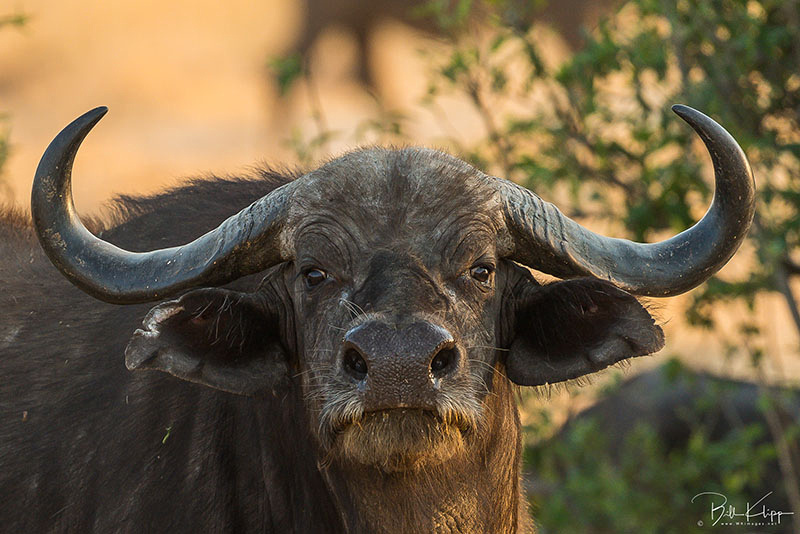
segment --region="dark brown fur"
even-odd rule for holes
[[[516,532],[530,528],[520,489],[521,436],[513,389],[577,376],[660,348],[664,335],[633,297],[599,280],[575,280],[542,287],[525,270],[507,259],[504,221],[488,177],[461,161],[433,150],[410,149],[369,149],[348,154],[307,175],[291,206],[284,238],[293,250],[292,260],[220,288],[197,289],[155,306],[114,306],[94,301],[64,281],[38,248],[25,218],[7,213],[0,218],[0,311],[0,488],[16,498],[0,502],[3,527],[17,532]],[[149,250],[188,242],[291,178],[265,171],[251,180],[201,180],[152,198],[119,200],[109,224],[94,223],[93,230],[104,239],[129,250]],[[403,403],[367,410],[365,386],[342,371],[343,334],[374,320],[397,332],[420,321],[451,332],[457,363],[438,382],[427,406],[413,404],[420,391],[406,385],[401,371],[368,392],[380,396],[379,387],[396,388]],[[307,287],[303,272],[309,266],[323,267],[329,275],[320,287]],[[388,366],[396,365],[417,339],[402,339]],[[473,265],[493,264],[490,277],[482,282],[471,276]],[[189,381],[184,383],[162,373],[129,373],[122,364],[123,352],[130,368],[159,370]]]
[[[303,398],[293,381],[270,397],[255,401],[176,380],[163,374],[128,372],[120,359],[126,342],[149,306],[118,307],[95,301],[68,284],[42,254],[26,215],[8,210],[0,218],[0,374],[0,486],[5,494],[15,496],[0,503],[4,528],[20,532],[167,532],[341,532],[345,521],[402,532],[413,532],[430,504],[438,502],[441,525],[476,525],[475,511],[480,503],[504,494],[502,517],[506,523],[519,515],[518,425],[512,421],[510,431],[492,439],[511,454],[512,471],[493,473],[503,463],[467,460],[464,448],[431,471],[419,464],[416,477],[380,475],[381,482],[364,466],[338,467],[320,471],[317,464],[323,461],[304,418]],[[268,173],[254,181],[197,180],[187,186],[150,198],[122,198],[115,205],[108,223],[91,225],[103,238],[135,251],[187,242],[286,180]],[[490,469],[482,477],[483,495],[465,493],[462,487],[475,481],[463,471],[466,464]],[[447,455],[446,445],[460,441],[460,432],[439,422],[444,440],[438,454]],[[236,282],[239,289],[255,289],[257,278]],[[347,486],[364,492],[344,491],[333,499],[331,489]],[[498,502],[481,513],[482,519],[496,515]],[[385,521],[380,511],[400,516]],[[446,487],[450,502],[440,502]]]

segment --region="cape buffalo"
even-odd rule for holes
[[[120,200],[108,220],[81,224],[71,197],[71,168],[80,143],[107,110],[93,109],[66,127],[48,147],[37,170],[32,195],[32,225],[20,215],[5,214],[0,225],[0,361],[2,526],[10,532],[511,532],[529,529],[520,480],[521,439],[513,388],[565,381],[662,348],[663,332],[633,295],[668,297],[694,288],[724,265],[742,242],[754,214],[754,181],[745,155],[730,135],[714,121],[689,107],[673,109],[699,133],[714,160],[716,191],[710,210],[698,224],[663,243],[643,244],[593,234],[531,192],[508,181],[488,176],[458,159],[433,150],[371,148],[347,154],[299,177],[264,170],[249,179],[201,180],[152,198]],[[523,265],[565,279],[542,287]],[[45,254],[64,276],[98,303],[63,281],[44,259]],[[127,369],[159,370],[165,373],[126,373],[119,362],[124,352]]]

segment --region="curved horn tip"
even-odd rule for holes
[[[39,168],[37,168],[37,174],[45,167],[50,164],[56,164],[60,161],[50,161],[54,157],[60,160],[63,156],[74,157],[74,153],[69,155],[70,150],[76,151],[83,140],[99,121],[108,111],[107,106],[99,106],[81,115],[70,123],[59,132],[47,148],[40,161]]]
[[[715,163],[715,170],[718,165],[722,167],[732,166],[750,177],[750,180],[745,180],[748,188],[755,189],[754,180],[748,159],[742,148],[733,136],[722,126],[710,117],[695,109],[685,105],[676,104],[670,109],[691,126],[707,146]],[[748,195],[753,196],[754,192]]]
[[[691,107],[683,104],[675,104],[671,106],[671,110],[677,114],[682,117],[689,114],[693,113],[701,113]]]
[[[104,106],[99,106],[85,113],[74,120],[60,131],[50,143],[43,154],[35,173],[34,177],[32,197],[32,204],[33,213],[37,214],[36,205],[37,191],[43,188],[47,189],[52,188],[53,181],[51,174],[63,165],[71,168],[72,161],[80,144],[101,118],[108,112],[108,108]]]
[[[80,127],[89,126],[94,126],[108,111],[108,107],[104,106],[99,106],[88,111],[73,121],[72,124]]]
[[[676,104],[671,107],[671,110],[692,127],[701,137],[704,133],[701,128],[707,129],[712,127],[713,131],[720,131],[730,137],[729,133],[713,119],[704,113],[693,108],[682,104]]]
[[[51,146],[60,146],[59,142],[67,142],[70,144],[77,140],[80,142],[108,111],[107,106],[99,106],[81,115],[68,124],[51,142]],[[48,146],[48,150],[52,147]]]

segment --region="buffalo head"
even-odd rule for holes
[[[745,156],[731,136],[713,120],[690,108],[673,108],[703,138],[715,165],[716,193],[708,213],[695,226],[664,242],[643,244],[600,236],[579,225],[531,192],[508,181],[486,175],[458,159],[429,149],[366,149],[342,156],[268,194],[188,245],[146,252],[128,252],[91,235],[76,216],[71,195],[71,167],[79,145],[106,110],[92,110],[62,130],[47,150],[38,169],[33,190],[32,211],[40,241],[51,260],[69,280],[94,297],[117,304],[167,300],[154,307],[128,345],[125,362],[130,369],[155,369],[230,392],[258,396],[288,387],[301,389],[313,432],[327,457],[394,470],[442,461],[479,444],[491,419],[490,397],[515,385],[541,385],[576,378],[628,358],[656,352],[663,346],[663,333],[633,295],[668,297],[696,287],[728,261],[745,236],[754,213],[753,178]],[[260,271],[266,275],[255,293],[212,288]],[[525,267],[550,273],[565,280],[542,287]]]

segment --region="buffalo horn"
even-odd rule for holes
[[[525,265],[562,278],[592,276],[608,280],[628,292],[639,295],[663,297],[681,294],[701,284],[727,263],[744,239],[753,219],[755,207],[754,178],[748,161],[742,149],[730,134],[711,118],[687,106],[675,105],[672,109],[696,131],[709,151],[713,163],[715,178],[715,194],[710,207],[702,219],[692,227],[669,239],[653,244],[634,243],[629,240],[605,237],[590,231],[564,215],[553,205],[544,201],[530,191],[505,180],[497,180],[511,239],[511,258]]]
[[[295,186],[291,183],[277,189],[226,220],[215,229],[185,245],[146,252],[129,252],[100,239],[87,230],[75,212],[71,188],[72,167],[78,148],[88,133],[107,112],[107,108],[99,107],[84,114],[61,131],[47,148],[36,171],[32,192],[31,206],[34,225],[41,244],[50,260],[74,284],[92,296],[111,303],[126,304],[159,300],[186,289],[200,285],[221,285],[245,275],[261,271],[284,260],[279,241],[279,236],[288,200]]]

